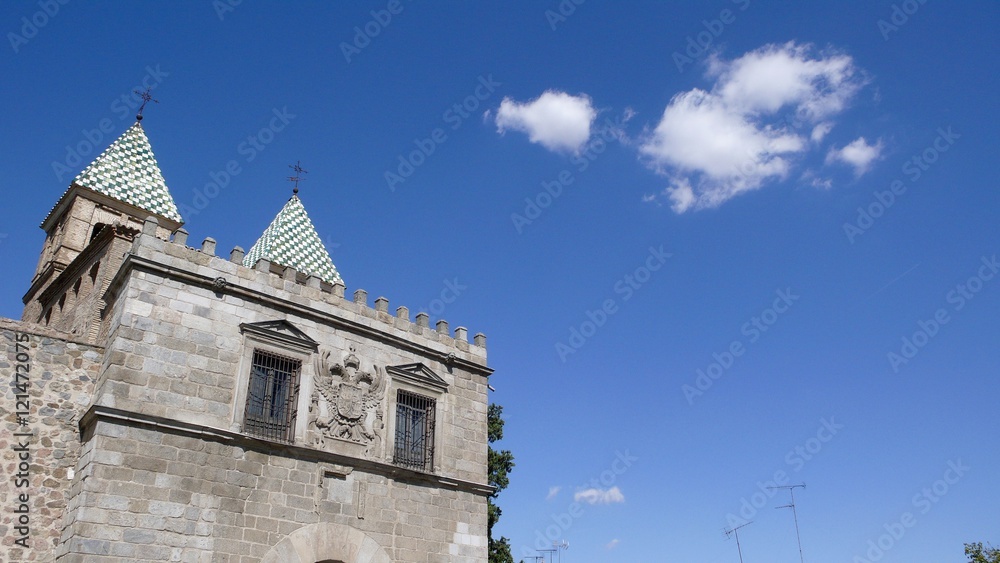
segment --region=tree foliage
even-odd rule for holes
[[[1000,563],[1000,549],[994,548],[989,544],[984,548],[983,543],[969,543],[965,544],[965,554],[969,559],[969,563]]]
[[[500,518],[502,511],[494,502],[499,493],[508,486],[509,482],[508,474],[513,470],[514,464],[512,453],[508,450],[496,451],[491,444],[502,439],[504,422],[502,418],[502,406],[495,404],[490,404],[488,410],[488,440],[490,444],[488,451],[488,482],[494,487],[494,491],[488,499],[488,523],[489,563],[513,563],[509,540],[505,537],[494,539],[493,534],[493,527]]]

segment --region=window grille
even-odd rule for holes
[[[296,406],[301,365],[300,361],[256,349],[253,354],[244,420],[244,432],[261,438],[286,442],[293,442],[296,416]]]
[[[394,463],[408,468],[429,471],[433,468],[433,455],[435,412],[435,401],[400,389],[397,394]]]

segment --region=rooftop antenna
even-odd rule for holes
[[[558,557],[559,563],[563,560],[561,558],[562,550],[568,549],[569,543],[564,540],[559,541],[553,541],[553,546],[558,552]]]
[[[753,523],[750,520],[749,522],[733,528],[725,530],[727,538],[734,535],[736,539],[740,559],[740,563],[743,563],[741,548],[738,534],[738,530]]]
[[[139,95],[143,101],[138,110],[136,117],[137,121],[141,121],[143,118],[143,111],[147,103],[151,101],[158,104],[160,102],[153,98],[150,93],[151,87],[147,87],[145,91],[134,90],[134,93]]]
[[[558,550],[554,548],[550,549],[536,549],[540,553],[550,553],[548,554],[556,553]],[[551,563],[555,562],[555,555],[550,555],[547,560]],[[545,559],[543,555],[543,557],[542,562],[544,563]]]
[[[788,489],[791,496],[791,501],[789,504],[776,507],[776,509],[787,508],[792,508],[793,514],[800,557],[800,563],[804,563],[798,524],[794,496],[794,488],[805,488],[806,484],[802,483],[800,484],[785,486],[772,486],[767,488],[772,489]]]
[[[295,173],[295,175],[287,177],[290,182],[294,182],[293,195],[297,195],[299,190],[298,183],[305,180],[301,175],[309,172],[300,166],[300,161],[297,161],[295,165],[289,165],[289,168],[292,168]]]

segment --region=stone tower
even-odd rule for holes
[[[297,194],[287,202],[248,253],[237,247],[226,257],[217,256],[212,238],[193,248],[139,120],[75,179],[42,224],[47,236],[20,321],[0,319],[4,355],[0,360],[0,377],[10,382],[0,408],[7,443],[0,450],[0,462],[9,476],[0,487],[0,560],[70,561],[379,562],[482,562],[487,560],[487,376],[485,337],[478,333],[470,344],[467,329],[439,321],[432,329],[424,312],[412,322],[406,306],[389,313],[388,299],[380,297],[370,306],[364,289],[345,299],[345,286]]]

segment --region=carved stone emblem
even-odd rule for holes
[[[362,414],[363,401],[362,390],[360,387],[347,383],[340,383],[339,396],[337,402],[338,413],[343,417],[350,420],[357,420]]]
[[[384,425],[381,404],[386,386],[386,378],[382,370],[377,366],[370,372],[360,372],[360,362],[352,349],[342,363],[331,364],[331,352],[327,350],[321,351],[316,358],[316,383],[310,410],[309,426],[313,432],[314,445],[323,446],[332,438],[368,445],[368,453],[374,452],[380,447]]]

